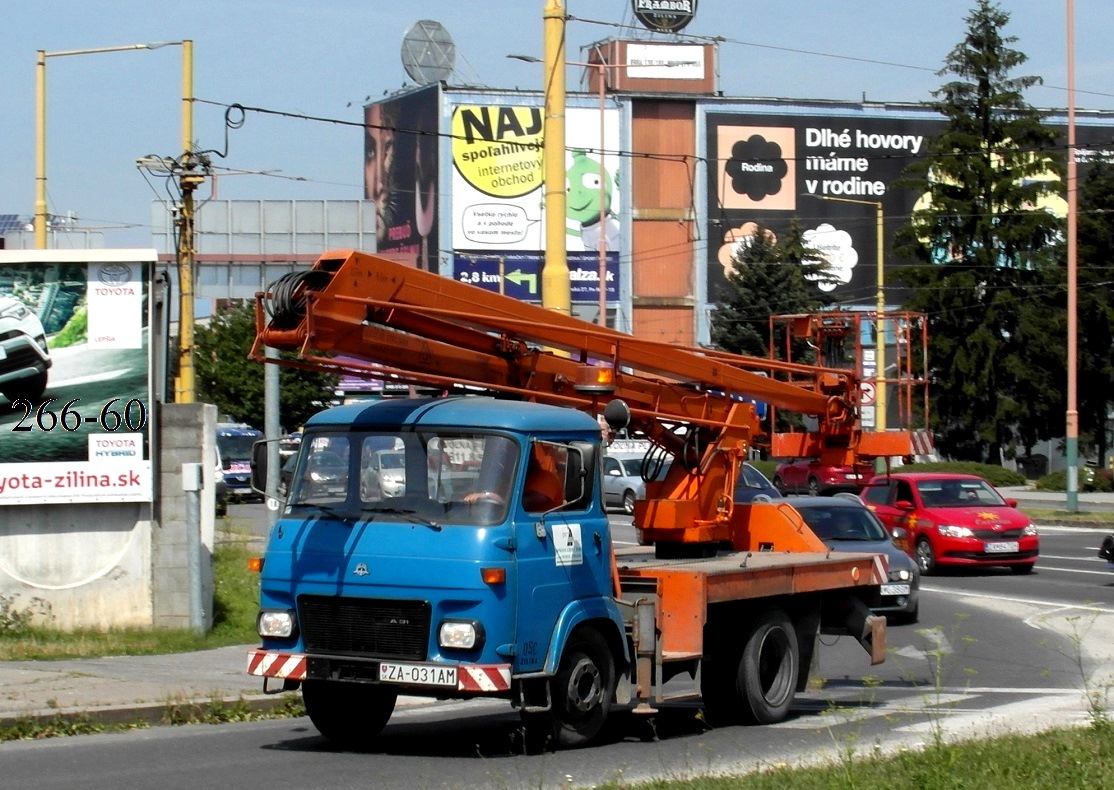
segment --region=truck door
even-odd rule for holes
[[[607,520],[596,500],[598,480],[593,447],[588,444],[569,445],[561,443],[535,442],[531,450],[533,456],[548,453],[553,460],[561,490],[556,506],[545,502],[547,485],[540,480],[542,462],[532,458],[524,477],[523,496],[518,499],[518,576],[519,594],[517,655],[519,671],[539,670],[544,663],[560,613],[573,601],[611,595],[610,555],[611,541]]]

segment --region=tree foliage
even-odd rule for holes
[[[1062,164],[1052,154],[1057,132],[1043,124],[1044,115],[1025,102],[1023,92],[1041,79],[1010,75],[1028,59],[1010,46],[1017,39],[1002,35],[1010,16],[989,0],[979,0],[967,18],[966,37],[949,54],[939,75],[953,78],[933,93],[932,106],[946,118],[944,131],[929,143],[927,156],[910,167],[905,183],[923,194],[909,225],[898,233],[900,252],[920,263],[905,268],[903,276],[915,291],[907,308],[927,313],[930,322],[929,355],[933,424],[941,451],[959,459],[1000,462],[1002,451],[1057,434],[1056,414],[1062,415],[1062,290],[1056,265],[1063,225],[1041,205],[1059,190]]]
[[[214,316],[206,326],[199,326],[195,332],[195,375],[198,400],[215,404],[220,414],[256,426],[264,425],[264,365],[246,359],[255,337],[255,319],[253,305],[244,303],[238,306],[226,309]],[[283,366],[280,370],[280,421],[285,430],[296,430],[310,416],[327,405],[337,385],[339,376]],[[293,357],[287,352],[283,352],[283,357]]]
[[[826,304],[816,283],[828,279],[828,267],[818,252],[810,248],[805,242],[799,222],[794,220],[784,238],[775,240],[772,233],[761,227],[740,249],[727,280],[727,292],[720,294],[711,314],[711,338],[714,345],[723,350],[744,355],[762,357],[769,356],[770,316],[820,311]],[[794,352],[794,361],[809,362]]]
[[[1077,259],[1078,375],[1078,406],[1081,436],[1088,436],[1096,449],[1097,458],[1102,463],[1109,448],[1106,441],[1107,412],[1114,387],[1114,264],[1114,224],[1110,221],[1114,214],[1114,164],[1100,160],[1092,165],[1086,177],[1079,185],[1077,220],[1078,236]]]

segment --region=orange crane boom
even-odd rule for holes
[[[750,448],[769,441],[754,404],[762,403],[816,417],[818,429],[810,434],[792,434],[798,444],[807,442],[826,463],[845,464],[859,457],[909,454],[912,441],[906,432],[863,433],[858,420],[859,383],[849,372],[649,341],[356,250],[322,254],[310,270],[286,275],[257,296],[257,336],[251,352],[252,359],[448,390],[478,389],[587,411],[598,417],[611,400],[621,400],[629,410],[629,431],[645,436],[675,459],[665,479],[648,485],[647,501],[636,505],[635,522],[645,542],[749,544],[745,507],[735,508],[731,499],[737,471]],[[296,353],[293,359],[266,358],[263,346]],[[794,384],[774,379],[775,371],[794,373]]]

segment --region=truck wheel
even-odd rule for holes
[[[630,515],[634,513],[635,499],[634,492],[629,490],[624,492],[622,506],[625,514]]]
[[[552,736],[555,745],[567,748],[581,747],[591,742],[600,732],[609,713],[616,682],[613,657],[602,634],[590,628],[582,628],[573,634],[567,644],[556,675],[550,680],[552,708],[543,717],[546,734]]]
[[[773,723],[786,718],[797,683],[800,661],[799,645],[793,624],[781,609],[772,609],[757,617],[740,652],[737,646],[722,646],[701,669],[701,691],[706,721],[714,727],[737,723]]]
[[[786,717],[793,698],[798,676],[799,662],[799,649],[795,629],[787,615],[779,609],[770,609],[757,619],[744,646],[738,681],[745,705],[743,713],[748,720],[762,724],[778,722]]]
[[[319,680],[305,680],[302,686],[303,699],[307,713],[315,727],[325,738],[345,748],[356,749],[365,748],[387,723],[393,712],[397,698],[397,690],[377,685]]]

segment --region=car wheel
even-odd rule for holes
[[[635,499],[634,491],[627,490],[623,496],[622,507],[625,514],[630,515],[634,513]]]
[[[927,538],[921,537],[916,544],[915,558],[920,569],[921,575],[929,575],[933,573],[936,567],[936,560],[933,548]]]
[[[46,372],[41,372],[32,377],[22,380],[8,383],[3,391],[3,395],[11,402],[22,399],[35,403],[39,401],[46,389],[48,381],[48,376]]]
[[[807,484],[807,491],[810,496],[819,496],[821,493],[820,483],[816,477],[809,477]]]
[[[775,475],[772,481],[774,486],[782,496],[786,496],[789,493],[782,479],[779,475]]]
[[[1035,563],[1028,563],[1030,564],[1014,565],[1009,566],[1011,571],[1016,575],[1023,575],[1031,573],[1034,569]]]

